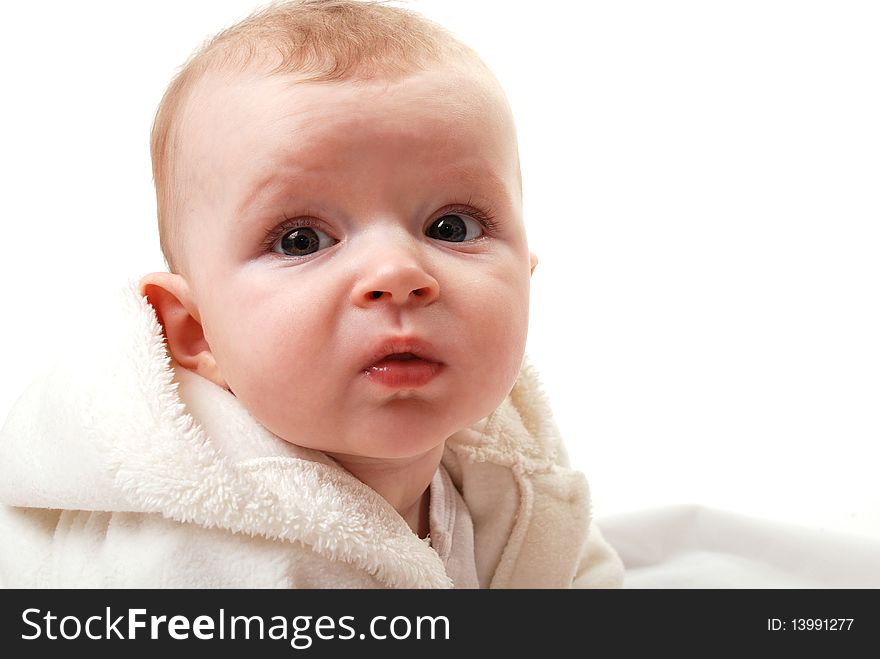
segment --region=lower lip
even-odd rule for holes
[[[436,377],[442,367],[442,364],[418,359],[412,360],[383,360],[369,367],[365,372],[368,378],[374,382],[390,388],[416,388],[426,385]]]

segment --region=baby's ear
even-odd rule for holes
[[[530,252],[530,274],[534,274],[535,269],[538,263],[538,257],[532,252]]]
[[[206,338],[200,320],[198,310],[187,282],[182,275],[163,272],[157,272],[145,276],[139,283],[139,289],[153,308],[163,329],[169,351],[173,359],[182,366],[212,381],[219,386],[227,388]]]

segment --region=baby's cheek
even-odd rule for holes
[[[484,297],[470,309],[474,315],[476,327],[472,368],[474,380],[491,400],[488,404],[499,403],[510,390],[519,372],[525,347],[528,325],[528,297],[509,283],[496,288],[493,294]]]
[[[245,390],[271,390],[269,383],[277,378],[276,369],[280,366],[278,348],[279,338],[274,324],[257,315],[243,312],[241,316],[228,324],[221,336],[216,337],[215,355],[220,368],[233,391],[244,394]]]
[[[506,277],[500,276],[496,279],[495,286],[487,286],[474,310],[493,334],[497,335],[499,341],[503,341],[505,345],[522,341],[528,326],[529,294],[529,281],[523,279],[518,272],[508,272]]]

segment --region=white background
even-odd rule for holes
[[[880,401],[880,5],[873,2],[694,1],[510,2],[483,0],[424,0],[408,4],[448,27],[481,53],[508,92],[519,126],[529,241],[542,260],[534,277],[529,353],[541,372],[574,463],[589,475],[598,517],[670,503],[696,503],[819,528],[880,536],[880,489],[877,484]],[[79,309],[94,290],[117,286],[161,266],[147,139],[155,107],[175,70],[202,40],[248,14],[257,5],[247,1],[46,2],[4,4],[0,44],[3,232],[0,253],[3,316],[0,328],[0,419],[26,383],[56,350],[58,335],[72,328],[88,329],[89,317]]]

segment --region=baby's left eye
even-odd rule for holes
[[[461,242],[473,240],[483,235],[483,231],[479,222],[464,214],[455,213],[441,216],[432,222],[426,232],[429,237],[450,242]]]

